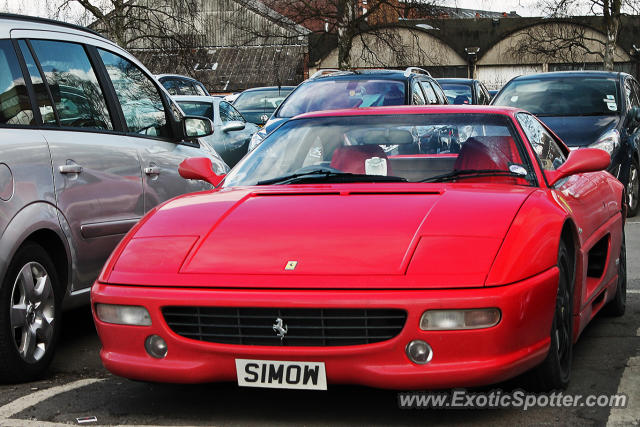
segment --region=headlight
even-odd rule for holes
[[[613,153],[618,147],[620,143],[620,135],[618,130],[612,129],[602,134],[600,138],[594,143],[588,146],[591,148],[597,148],[605,151],[612,155]]]
[[[497,308],[488,308],[484,309],[439,310],[429,310],[423,313],[420,322],[420,329],[425,330],[450,330],[473,329],[488,328],[497,325],[501,318],[501,311]]]
[[[150,326],[152,323],[150,316],[146,308],[139,306],[118,305],[97,303],[95,306],[97,317],[102,321],[106,323],[141,326]]]
[[[265,135],[261,135],[259,131],[253,135],[249,144],[248,151],[251,151],[256,147],[263,141]]]

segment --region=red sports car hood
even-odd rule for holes
[[[134,235],[114,267],[114,275],[144,269],[150,258],[159,260],[156,266],[148,265],[151,272],[178,273],[183,279],[207,276],[214,282],[212,275],[225,278],[224,286],[246,286],[247,275],[308,276],[409,276],[425,285],[472,286],[482,285],[503,239],[515,215],[533,188],[499,185],[409,185],[401,189],[397,184],[363,184],[346,190],[337,186],[298,186],[239,189],[185,196],[168,203],[155,212]],[[336,287],[336,281],[325,281],[326,287]],[[229,277],[246,277],[236,284]]]

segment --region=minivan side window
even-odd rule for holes
[[[434,90],[431,85],[427,82],[425,81],[421,81],[420,84],[426,96],[427,100],[427,104],[438,104],[438,100]]]
[[[414,82],[412,85],[412,104],[417,105],[423,105],[426,103],[422,91],[419,86],[418,82]]]
[[[29,48],[24,40],[19,40],[18,43],[23,56],[35,95],[41,117],[44,125],[50,125],[57,126],[57,120],[51,99],[49,96],[41,75],[31,53]]]
[[[43,72],[53,98],[61,126],[103,129],[108,130],[114,130],[103,92],[83,46],[75,43],[43,40],[32,40],[31,43],[37,60]]]
[[[102,59],[111,80],[121,107],[129,132],[156,137],[170,137],[166,114],[160,93],[154,83],[143,71],[130,61],[120,56],[98,48],[99,55]]]
[[[13,125],[34,125],[34,115],[24,80],[13,46],[9,40],[0,40],[0,124]]]

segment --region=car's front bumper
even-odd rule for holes
[[[328,384],[360,384],[374,387],[398,389],[433,389],[490,384],[513,377],[539,364],[547,354],[558,281],[556,267],[534,277],[508,286],[468,289],[359,291],[337,290],[250,290],[167,288],[95,284],[92,290],[92,304],[96,325],[103,347],[100,354],[105,367],[116,375],[147,381],[186,383],[222,381],[236,381],[235,359],[325,362]],[[253,346],[210,343],[184,338],[171,331],[164,320],[161,307],[180,306],[339,308],[400,308],[407,311],[407,321],[399,335],[387,341],[363,345],[328,347]],[[461,309],[499,307],[503,319],[495,326],[487,329],[444,331],[423,331],[418,328],[421,316],[426,309]],[[152,319],[152,326],[127,326],[103,323],[95,317],[95,303],[141,305],[147,308]],[[406,344],[415,339],[425,340],[433,348],[433,359],[423,366],[412,363],[405,353]],[[168,351],[164,359],[156,359],[146,354],[144,340],[154,333],[166,339]]]

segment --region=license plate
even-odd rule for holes
[[[269,361],[265,360],[235,359],[238,385],[246,387],[280,388],[287,389],[302,389],[323,390],[327,390],[326,375],[324,362]]]

